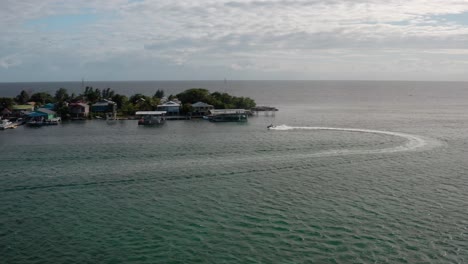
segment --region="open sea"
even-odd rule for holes
[[[86,82],[85,85],[103,89],[108,87],[125,94],[141,93],[151,95],[158,89],[175,94],[188,88],[200,87],[255,99],[258,104],[278,106],[279,112],[251,117],[247,123],[212,123],[202,120],[168,121],[161,127],[139,127],[136,120],[118,121],[112,124],[100,120],[65,122],[58,126],[36,128],[22,127],[0,132],[0,263],[438,263],[468,263],[468,83],[458,82],[312,81],[211,81],[159,82]],[[0,96],[15,96],[23,89],[33,92],[46,91],[52,93],[62,86],[75,93],[81,93],[81,82],[67,83],[0,83]],[[278,126],[272,130],[265,128],[272,123]]]

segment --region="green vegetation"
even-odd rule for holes
[[[213,105],[217,109],[233,109],[231,108],[240,109],[250,109],[256,106],[255,100],[247,97],[238,97],[232,96],[226,93],[222,93],[216,92],[210,93],[207,89],[199,88],[193,88],[180,93],[176,96],[181,102],[191,104],[195,103],[199,101],[207,103]]]
[[[153,97],[160,99],[162,99],[164,96],[164,92],[165,91],[161,90],[158,89]]]
[[[54,102],[54,98],[49,94],[45,92],[42,92],[38,93],[32,94],[29,101],[31,101],[35,102],[40,105],[44,105],[45,104]]]
[[[12,98],[4,97],[0,97],[0,110],[3,110],[5,108],[11,109],[15,102],[16,101]]]
[[[69,116],[68,104],[75,102],[85,102],[90,105],[105,99],[115,102],[117,106],[118,115],[134,115],[136,111],[148,111],[155,110],[164,98],[164,91],[158,89],[152,97],[141,94],[135,94],[129,97],[115,93],[110,87],[101,91],[100,89],[87,86],[81,94],[77,95],[68,93],[67,89],[63,88],[58,89],[53,96],[48,93],[44,92],[35,93],[31,95],[25,90],[21,91],[20,94],[13,98],[0,98],[0,111],[6,108],[10,109],[15,104],[25,104],[29,102],[35,102],[38,107],[42,106],[48,103],[54,103],[57,114],[65,119]],[[255,106],[255,101],[247,97],[237,97],[224,93],[215,92],[211,93],[206,89],[200,88],[193,88],[180,93],[176,95],[169,95],[167,100],[173,100],[177,99],[182,102],[181,113],[190,113],[192,110],[192,104],[201,101],[212,105],[218,109],[226,109],[230,108],[249,109]]]

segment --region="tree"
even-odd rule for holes
[[[177,98],[183,102],[184,103],[191,103],[191,104],[195,103],[199,101],[205,102],[209,99],[210,95],[209,91],[207,89],[199,88],[193,88],[185,91],[181,93],[177,94]]]
[[[61,102],[65,101],[69,99],[69,96],[67,90],[65,88],[61,88],[57,90],[55,94],[55,98],[56,102]]]
[[[160,90],[158,89],[155,94],[154,97],[160,99],[162,99],[164,96],[164,90]]]
[[[36,102],[37,104],[44,105],[44,104],[53,102],[53,97],[49,94],[45,92],[39,92],[41,93],[36,93],[32,95],[31,96],[30,100]]]
[[[17,97],[16,95],[15,101],[19,104],[25,104],[30,100],[30,96],[29,93],[24,90],[23,89]]]
[[[13,98],[4,97],[0,97],[0,110],[4,110],[2,109],[7,108],[11,110],[12,106],[14,105],[14,101]]]
[[[136,95],[132,95],[129,100],[133,105],[135,110],[138,111],[149,111],[153,110],[154,106],[153,105],[153,101],[151,97],[146,96],[142,94],[134,94]]]
[[[188,103],[186,103],[182,105],[182,109],[181,110],[182,114],[187,114],[193,112],[193,109],[192,104]]]
[[[171,94],[168,96],[168,99],[169,101],[174,99],[177,98],[177,97]]]
[[[58,101],[55,107],[58,116],[59,116],[63,119],[68,119],[70,115],[69,109],[67,103],[64,101]]]
[[[129,98],[129,100],[130,102],[135,105],[136,104],[142,100],[146,100],[145,101],[150,97],[148,97],[142,94],[138,93],[133,95]]]
[[[220,108],[224,109],[229,108],[250,109],[250,108],[255,107],[256,104],[254,100],[250,98],[246,97],[238,97],[232,96],[226,93],[223,93],[215,92],[211,94],[211,98],[207,101],[211,104],[216,108]]]
[[[135,114],[135,108],[133,104],[129,101],[128,101],[126,102],[122,105],[122,106],[121,110],[123,114],[127,115],[131,115]]]
[[[111,99],[115,94],[113,90],[110,89],[112,88],[106,88],[108,89],[104,89],[102,92],[101,98],[106,99]]]
[[[113,101],[117,104],[117,109],[122,109],[122,108],[126,102],[127,103],[130,100],[124,95],[116,94],[110,99]]]
[[[100,100],[101,98],[101,91],[97,88],[95,89],[92,87],[87,86],[83,95],[89,103],[94,103]]]

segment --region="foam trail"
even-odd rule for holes
[[[337,155],[360,154],[373,154],[390,153],[408,151],[414,151],[428,146],[428,141],[419,136],[403,133],[396,132],[365,129],[344,128],[322,127],[297,127],[284,125],[280,125],[275,127],[270,128],[270,130],[284,131],[291,130],[324,130],[341,131],[350,132],[367,133],[388,135],[403,138],[407,140],[405,144],[399,146],[381,149],[367,150],[335,150],[323,152],[315,153],[310,156],[333,156]]]

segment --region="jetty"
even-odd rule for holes
[[[257,115],[258,117],[259,113],[263,113],[263,115],[268,116],[274,116],[276,111],[279,111],[279,109],[275,107],[269,106],[258,106],[251,108],[251,112],[256,115]]]
[[[213,109],[209,111],[211,113],[207,117],[208,120],[212,122],[245,122],[247,121],[248,111],[244,109]]]
[[[280,110],[275,107],[269,106],[258,106],[251,108],[252,113],[253,112],[268,111],[278,111]]]

